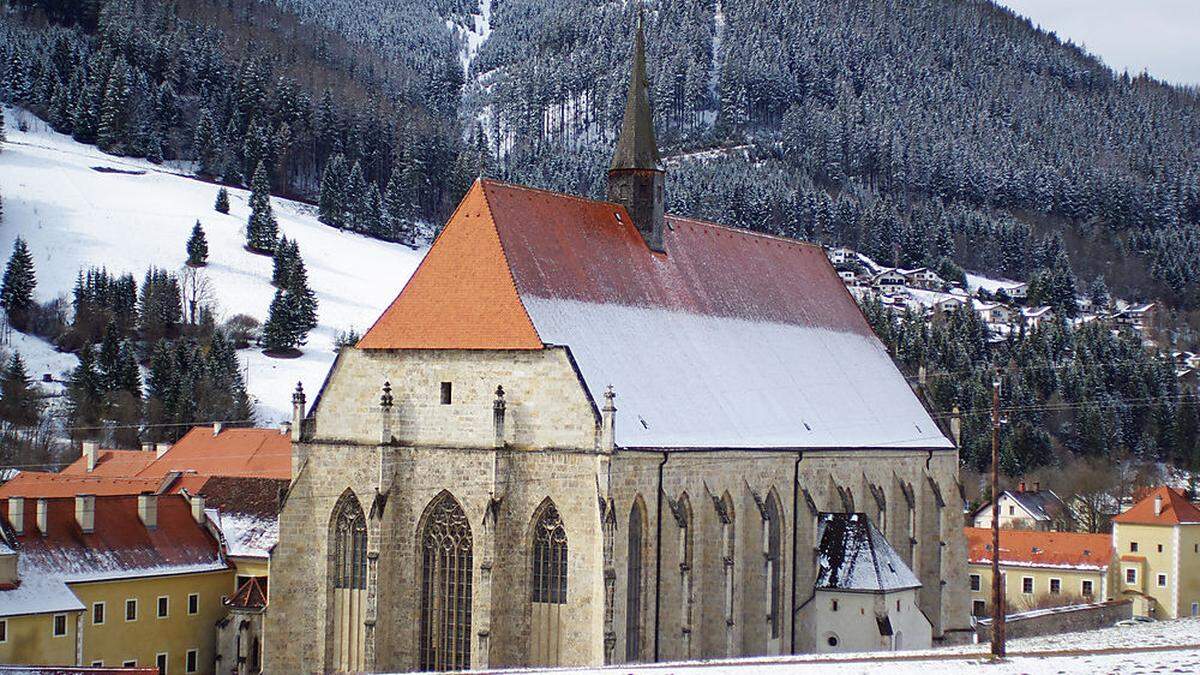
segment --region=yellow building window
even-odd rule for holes
[[[187,650],[185,661],[185,671],[188,673],[195,673],[198,669],[198,650],[194,649]]]
[[[158,653],[156,656],[156,665],[159,671],[159,675],[168,675],[168,653]]]
[[[64,614],[57,614],[53,616],[53,624],[52,633],[54,637],[67,636],[67,616]]]
[[[128,622],[136,621],[138,613],[137,599],[127,599],[125,603],[125,620]]]
[[[1022,593],[1027,594],[1034,594],[1034,578],[1030,577],[1022,577]]]
[[[1137,584],[1137,572],[1136,568],[1127,568],[1125,572],[1126,584]]]
[[[1086,597],[1091,597],[1093,594],[1093,581],[1089,580],[1083,580],[1081,583],[1081,594]]]
[[[981,576],[977,574],[971,574],[969,578],[970,580],[970,590],[975,591],[981,591]]]
[[[1167,579],[1167,575],[1161,573],[1157,575],[1157,585],[1160,587],[1166,587],[1168,584]]]
[[[92,613],[92,621],[93,625],[103,625],[105,622],[105,611],[106,607],[104,602],[97,602],[93,604]]]
[[[199,595],[194,593],[188,595],[187,604],[187,613],[190,615],[194,615],[198,613],[199,603]]]
[[[0,620],[0,644],[7,642],[7,620]]]
[[[1061,594],[1061,579],[1056,578],[1052,578],[1049,582],[1049,592],[1052,594]]]
[[[167,618],[169,615],[169,600],[168,596],[159,596],[157,599],[157,618]]]

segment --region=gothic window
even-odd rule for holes
[[[367,543],[366,519],[360,503],[351,491],[347,490],[339,499],[332,512],[330,531],[331,600],[329,604],[332,632],[331,669],[338,671],[358,671],[365,669],[365,624],[367,569],[366,555]]]
[[[470,668],[472,581],[472,536],[468,520],[460,505],[448,492],[441,492],[427,508],[419,538],[421,554],[421,593],[419,639],[419,669],[424,670],[465,670]]]
[[[768,498],[766,506],[767,523],[768,531],[766,557],[767,562],[768,604],[770,614],[771,636],[775,640],[781,637],[783,612],[782,607],[782,578],[781,533],[782,526],[781,510],[776,496],[773,491]]]
[[[560,515],[553,503],[548,503],[536,525],[534,534],[532,602],[539,603],[565,604],[567,591],[567,537]]]
[[[684,646],[683,653],[684,658],[690,658],[692,649],[693,597],[693,538],[692,515],[689,498],[686,492],[680,498],[678,510],[679,530],[679,556],[681,607],[681,626]]]
[[[536,515],[532,535],[533,539],[531,568],[531,635],[530,664],[548,666],[559,665],[561,661],[562,611],[567,599],[567,535],[560,514],[551,500],[547,499],[540,509],[540,515]]]
[[[346,493],[339,501],[335,511],[335,564],[334,589],[366,589],[366,523],[364,514],[358,501],[352,494]]]
[[[637,499],[630,513],[628,535],[626,619],[626,660],[630,662],[637,660],[641,657],[643,584],[642,561],[644,542],[643,531],[645,515],[642,501]]]

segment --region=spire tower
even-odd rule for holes
[[[663,237],[665,206],[664,184],[665,174],[658,151],[653,126],[646,72],[643,17],[639,7],[638,23],[633,47],[631,73],[623,121],[608,174],[607,197],[609,201],[623,204],[651,250],[665,252]]]

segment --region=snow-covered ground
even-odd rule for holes
[[[1076,633],[1011,640],[1008,644],[1009,659],[999,663],[990,662],[988,645],[967,645],[947,649],[884,653],[857,653],[772,657],[691,663],[658,664],[639,667],[613,667],[615,673],[671,673],[675,675],[720,675],[726,673],[866,674],[885,673],[951,674],[969,672],[994,674],[1057,673],[1086,674],[1171,672],[1178,673],[1200,673],[1200,619],[1188,619],[1137,624]],[[566,671],[557,672],[598,672],[594,670]]]
[[[0,263],[7,258],[17,235],[27,239],[35,262],[40,302],[70,293],[79,270],[91,266],[105,266],[111,273],[132,273],[139,282],[150,265],[177,271],[185,260],[184,246],[195,221],[200,219],[209,243],[209,265],[203,270],[214,290],[219,321],[243,312],[264,321],[275,289],[270,285],[271,259],[244,250],[244,228],[249,212],[247,190],[230,189],[231,214],[223,216],[212,209],[218,187],[142,160],[114,157],[49,130],[46,124],[26,112],[6,110],[7,141],[0,152],[0,184],[5,202],[0,235]],[[402,288],[423,252],[337,230],[319,223],[311,206],[287,200],[272,199],[281,234],[298,241],[308,269],[310,284],[319,298],[319,326],[310,334],[302,358],[272,359],[253,349],[240,352],[250,394],[257,401],[260,421],[266,425],[289,417],[291,391],[300,380],[312,399],[334,358],[333,343],[338,332],[352,327],[363,333]],[[47,371],[57,377],[77,363],[72,356],[57,353],[44,342],[14,333],[9,348],[19,350],[36,380]],[[137,174],[100,172],[94,166],[141,172]],[[18,117],[30,128],[20,132]]]

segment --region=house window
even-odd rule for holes
[[[92,613],[93,611],[92,618],[93,625],[101,625],[105,623],[105,602],[97,602],[93,604]]]
[[[971,574],[969,578],[970,580],[970,591],[981,591],[981,576],[978,574]]]
[[[135,599],[127,599],[125,603],[125,620],[128,622],[137,620],[138,609],[137,600]]]
[[[7,642],[7,620],[0,620],[0,644]]]
[[[452,382],[441,382],[441,395],[440,399],[442,405],[450,405],[452,402]]]
[[[1090,580],[1083,580],[1081,583],[1081,594],[1086,597],[1090,597],[1094,594],[1093,587],[1093,582]]]
[[[96,660],[98,661],[94,661],[89,664],[93,667],[103,667],[103,661],[101,660]]]
[[[1167,575],[1163,573],[1157,574],[1157,583],[1158,587],[1167,587]]]
[[[1135,553],[1139,551],[1139,546],[1137,542],[1130,542],[1130,552],[1135,552]]]
[[[137,666],[137,660],[127,660],[123,662],[122,666],[129,668]]]
[[[1011,516],[1015,515],[1015,510],[1014,506],[1009,505],[1011,506],[1008,506],[1008,515]]]
[[[1193,617],[1200,616],[1200,602],[1192,602],[1191,605],[1191,614]]]
[[[983,600],[974,600],[972,604],[972,612],[974,616],[979,617],[986,616],[986,602]]]
[[[187,613],[190,615],[198,614],[199,598],[198,594],[193,593],[188,595],[187,602]]]
[[[1061,590],[1061,579],[1053,578],[1049,580],[1049,592],[1052,594],[1060,594]]]
[[[185,672],[189,673],[193,673],[197,672],[198,660],[198,651],[195,649],[191,649],[186,652],[185,665]]]
[[[67,635],[67,616],[64,614],[57,614],[53,616],[53,637],[59,637]]]
[[[1125,572],[1125,578],[1127,584],[1137,584],[1137,572],[1136,568],[1127,568]]]
[[[168,596],[159,596],[157,599],[157,618],[165,618],[169,616],[169,600]]]
[[[160,675],[168,675],[168,653],[158,653],[156,656],[156,665]]]
[[[837,612],[839,607],[838,604],[838,600],[834,599],[831,603],[831,610]]]
[[[1034,591],[1034,579],[1031,577],[1022,577],[1022,593],[1027,594],[1032,594]]]
[[[1161,544],[1157,544],[1156,549],[1158,553],[1162,553],[1163,551],[1163,545]]]

